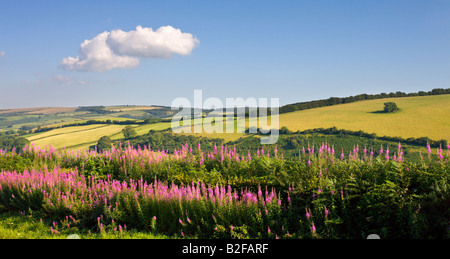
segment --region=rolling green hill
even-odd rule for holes
[[[294,132],[320,128],[329,128],[333,127],[353,131],[362,131],[368,133],[374,133],[378,136],[400,137],[404,139],[413,138],[427,137],[433,140],[450,140],[450,94],[420,96],[367,100],[284,113],[279,115],[279,127],[285,127]],[[162,122],[151,124],[141,124],[142,120],[133,119],[124,117],[125,112],[129,117],[140,116],[150,111],[154,112],[153,117],[156,113],[165,114],[170,109],[148,106],[113,106],[104,108],[112,113],[104,114],[99,114],[76,109],[29,109],[2,111],[4,116],[0,115],[5,120],[10,120],[12,116],[35,116],[39,114],[45,118],[56,117],[74,119],[47,125],[48,127],[65,125],[77,122],[84,122],[88,119],[101,120],[114,120],[118,121],[129,120],[136,121],[136,124],[131,124],[139,135],[144,135],[150,130],[165,130],[171,127],[170,122]],[[114,140],[123,139],[121,131],[126,125],[106,124],[91,124],[93,125],[72,126],[61,128],[56,128],[48,131],[23,135],[32,143],[40,147],[53,146],[57,148],[65,148],[72,149],[85,148],[96,144],[100,137],[107,136]],[[185,135],[190,135],[213,138],[222,138],[227,142],[251,135],[247,133],[234,134],[230,133],[224,134],[216,133],[210,134],[204,133],[198,134],[192,133]],[[400,110],[394,113],[382,113],[385,102],[395,102]]]
[[[450,95],[436,95],[434,96],[428,96],[397,98],[370,100],[311,109],[280,114],[280,127],[284,126],[293,131],[320,128],[326,128],[335,127],[342,129],[357,131],[361,130],[368,133],[374,133],[378,136],[396,136],[404,138],[412,138],[427,137],[431,139],[438,140],[443,139],[450,140]],[[385,102],[395,102],[400,109],[400,111],[393,113],[382,113]]]
[[[123,135],[121,131],[126,125],[108,125],[96,124],[94,125],[78,126],[61,128],[55,129],[28,137],[28,140],[35,145],[41,147],[49,147],[50,145],[57,149],[62,148],[66,148],[70,150],[82,148],[87,148],[90,146],[95,145],[102,136],[108,136],[113,140],[117,140],[123,138]],[[138,135],[147,134],[149,130],[162,130],[170,127],[170,123],[154,123],[156,124],[132,125]]]
[[[28,131],[33,129],[58,126],[76,123],[82,123],[91,120],[113,120],[117,121],[132,120],[143,120],[149,118],[166,118],[172,116],[174,112],[170,107],[150,106],[130,106],[101,106],[79,107],[52,107],[34,108],[12,109],[0,109],[0,132],[11,130],[23,130]]]

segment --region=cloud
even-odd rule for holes
[[[171,26],[164,26],[155,31],[150,28],[144,28],[138,25],[135,31],[125,32],[121,30],[115,30],[111,32],[107,42],[113,51],[121,55],[148,58],[169,58],[174,54],[185,55],[189,55],[199,42],[191,33],[182,33],[180,29],[176,29]]]
[[[169,58],[176,54],[181,55],[189,55],[195,47],[199,44],[199,40],[189,33],[184,33],[179,29],[168,26],[161,27],[155,31],[151,28],[144,28],[138,25],[135,30],[127,32],[120,30],[114,30],[110,32],[103,32],[90,40],[86,40],[81,44],[78,57],[68,57],[63,59],[61,63],[61,67],[66,70],[87,71],[93,71],[97,72],[106,71],[118,68],[120,69],[133,68],[140,64],[139,58]]]
[[[5,52],[3,51],[0,52],[0,57],[4,56],[5,54]]]
[[[68,57],[63,59],[61,65],[66,70],[89,71],[93,71],[97,72],[109,70],[116,68],[132,68],[139,65],[139,59],[133,57],[116,55],[109,47],[106,42],[110,32],[103,32],[91,40],[86,40],[81,44],[78,57]]]

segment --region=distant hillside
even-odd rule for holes
[[[95,106],[69,107],[54,107],[34,108],[12,109],[6,109],[0,110],[0,131],[19,130],[29,131],[50,126],[52,127],[69,124],[79,124],[91,120],[144,120],[150,118],[164,118],[171,117],[174,113],[170,107],[156,106],[139,106],[124,105],[120,106]]]
[[[444,95],[436,95],[409,97],[369,100],[304,110],[280,114],[280,127],[286,127],[291,131],[336,127],[339,129],[343,129],[355,131],[363,131],[369,133],[374,133],[378,136],[397,136],[405,139],[425,137],[436,140],[450,140],[450,95],[446,94]],[[394,113],[382,113],[385,102],[395,102],[401,110]]]
[[[280,114],[290,112],[315,108],[335,105],[340,104],[351,103],[359,101],[380,99],[405,97],[424,96],[435,95],[450,94],[450,88],[444,89],[437,88],[427,92],[421,91],[414,93],[406,93],[398,91],[394,93],[392,92],[388,94],[384,93],[372,95],[370,94],[362,94],[354,96],[346,97],[342,98],[336,97],[331,97],[327,99],[317,100],[306,102],[301,102],[287,105],[280,107],[279,112]]]
[[[355,97],[341,98],[330,98],[325,102],[320,100],[312,102],[295,104],[299,110],[281,113],[279,127],[287,129],[292,132],[333,128],[376,135],[378,137],[398,137],[405,140],[412,139],[450,140],[450,93],[450,89],[435,89],[429,92],[421,92],[410,94],[405,94],[400,92],[388,94],[388,98],[379,99],[386,94],[374,95],[363,95]],[[170,117],[177,111],[172,111],[170,107],[122,105],[118,106],[97,106],[70,108],[58,108],[54,107],[44,108],[12,109],[0,110],[0,131],[6,134],[23,136],[32,142],[40,146],[52,145],[59,148],[66,147],[78,148],[95,144],[99,137],[107,135],[117,140],[122,138],[121,130],[127,125],[132,125],[139,135],[145,134],[150,130],[162,130],[170,128]],[[226,134],[195,134],[191,135],[213,138],[220,138],[226,141],[233,141],[251,135],[247,133],[234,134],[230,133]],[[395,102],[401,110],[391,114],[382,113],[384,102]],[[323,107],[311,108],[316,105]],[[365,98],[371,100],[361,100]]]

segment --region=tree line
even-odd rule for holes
[[[322,128],[293,132],[283,126],[280,130],[280,137],[277,143],[273,145],[262,145],[259,138],[253,135],[236,140],[227,142],[222,139],[216,138],[216,139],[198,136],[174,134],[168,130],[162,131],[157,131],[151,130],[146,134],[138,136],[130,131],[130,134],[123,132],[126,137],[120,140],[112,140],[106,136],[101,138],[96,145],[89,148],[94,149],[96,146],[99,151],[111,149],[111,145],[117,146],[121,144],[122,146],[130,144],[134,148],[139,148],[149,147],[153,150],[167,150],[172,153],[174,149],[179,149],[182,145],[186,144],[196,153],[199,142],[203,152],[213,151],[216,145],[220,151],[221,146],[226,145],[230,149],[235,149],[242,155],[247,155],[248,152],[256,154],[258,150],[263,150],[274,152],[275,148],[286,158],[298,157],[301,150],[311,145],[316,145],[316,151],[322,143],[327,143],[335,148],[336,153],[344,152],[346,154],[359,144],[361,152],[364,147],[375,149],[381,147],[391,146],[393,151],[400,142],[405,151],[405,157],[415,160],[419,158],[417,151],[414,151],[409,147],[414,146],[424,147],[428,144],[432,147],[446,147],[446,140],[435,141],[425,137],[421,138],[410,138],[406,139],[399,137],[379,136],[361,131],[354,131],[339,129],[335,127],[326,129]]]
[[[294,134],[300,134],[302,135],[307,134],[318,133],[326,135],[349,136],[353,136],[362,137],[370,139],[375,139],[392,142],[397,142],[412,145],[424,147],[428,144],[433,148],[444,147],[448,145],[448,141],[443,139],[439,140],[433,140],[427,137],[413,138],[408,138],[385,136],[378,136],[374,133],[369,133],[362,131],[354,131],[342,129],[339,129],[335,127],[329,128],[322,128],[310,129],[302,131],[293,132],[286,127],[282,127],[279,132],[281,134],[291,135]]]
[[[4,150],[5,149],[9,151],[15,148],[17,152],[20,152],[25,146],[30,144],[30,141],[11,130],[12,131],[0,132],[0,149]]]

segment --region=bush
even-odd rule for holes
[[[106,150],[111,149],[111,146],[113,143],[109,136],[104,136],[100,138],[97,144],[97,147],[99,151],[103,151]]]
[[[395,112],[399,110],[399,109],[396,104],[397,103],[391,102],[388,102],[384,103],[384,112],[389,113]]]
[[[135,130],[134,131],[133,127],[128,125],[128,126],[125,127],[122,131],[123,134],[125,139],[129,139],[135,137],[137,134]]]

